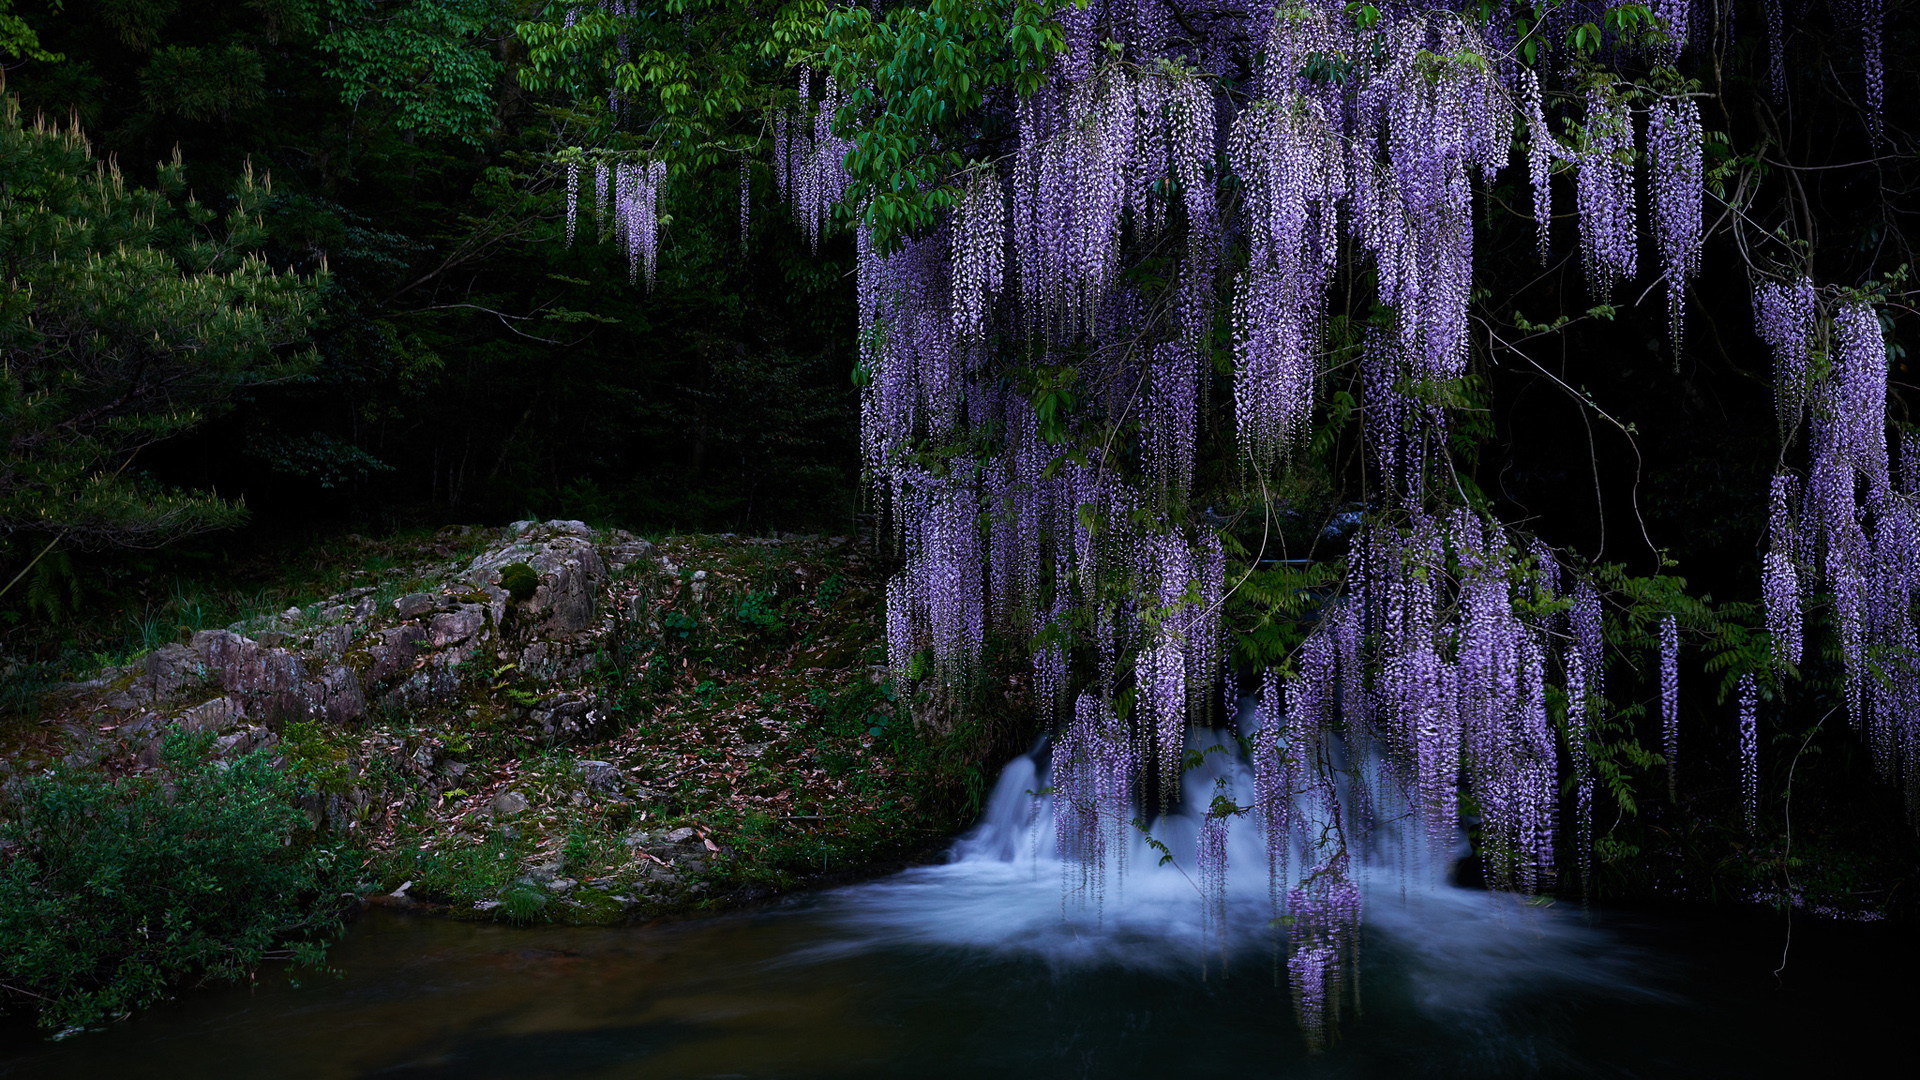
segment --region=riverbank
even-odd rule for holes
[[[1018,688],[965,711],[904,700],[886,664],[881,610],[887,560],[857,538],[693,536],[652,539],[555,520],[491,529],[463,527],[377,545],[354,536],[365,562],[315,583],[312,600],[192,633],[46,693],[34,717],[10,725],[6,760],[17,777],[53,766],[119,781],[165,776],[162,742],[172,730],[204,735],[222,760],[261,754],[296,782],[311,835],[352,853],[354,902],[473,920],[611,923],[734,906],[936,849],[974,817],[988,768],[1021,740]]]

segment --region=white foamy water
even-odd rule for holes
[[[1088,883],[1079,862],[1058,857],[1047,778],[1030,755],[1017,759],[1004,769],[977,827],[955,844],[947,861],[839,891],[824,899],[821,912],[837,932],[790,959],[804,963],[882,948],[941,947],[1041,960],[1058,969],[1086,970],[1103,966],[1189,974],[1220,963],[1221,928],[1202,929],[1203,903],[1194,856],[1201,815],[1223,777],[1243,805],[1252,798],[1252,773],[1227,742],[1187,776],[1182,808],[1155,818],[1150,833],[1174,855],[1166,864],[1137,829],[1127,829],[1124,857],[1110,856],[1101,882]],[[1401,995],[1432,1016],[1478,1017],[1515,996],[1552,987],[1634,998],[1659,997],[1658,961],[1589,926],[1577,905],[1535,903],[1513,895],[1448,885],[1446,872],[1402,851],[1384,828],[1372,861],[1353,870],[1366,898],[1363,949],[1382,951]],[[1277,942],[1265,842],[1250,815],[1235,819],[1229,831],[1225,952],[1236,968],[1269,969]],[[1216,736],[1199,735],[1196,748],[1220,743]]]

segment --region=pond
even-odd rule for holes
[[[924,1076],[1167,1077],[1203,1074],[1269,1076],[1765,1076],[1842,1070],[1900,1050],[1920,996],[1911,983],[1920,950],[1902,929],[1795,917],[1787,970],[1778,978],[1786,922],[1777,912],[1641,913],[1535,905],[1383,870],[1370,873],[1356,1013],[1343,1018],[1335,1046],[1310,1055],[1274,971],[1264,869],[1238,848],[1225,943],[1215,934],[1203,965],[1197,894],[1182,872],[1139,855],[1129,876],[1070,897],[1027,793],[1038,785],[1031,760],[1011,765],[979,830],[956,844],[950,861],[744,913],[620,929],[460,924],[375,911],[359,919],[333,956],[341,974],[198,992],[102,1030],[50,1044],[19,1024],[0,1030],[0,1077],[863,1077]]]

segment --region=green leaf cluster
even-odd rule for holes
[[[0,381],[0,431],[5,442],[0,474],[0,533],[35,532],[80,547],[150,547],[241,520],[245,507],[210,494],[162,487],[127,467],[139,451],[196,427],[254,388],[297,378],[311,367],[306,341],[321,277],[277,272],[257,252],[264,236],[259,213],[270,187],[248,173],[224,215],[190,194],[179,158],[159,166],[157,190],[130,187],[114,164],[96,161],[82,133],[40,123],[27,128],[10,98],[0,110]]]
[[[484,46],[506,34],[503,5],[496,0],[415,0],[402,4],[377,3],[373,0],[324,0],[328,32],[319,40],[319,50],[331,59],[326,74],[339,85],[340,97],[357,112],[363,108],[380,111],[389,123],[405,131],[432,136],[450,136],[475,145],[495,127],[496,90],[504,65]]]
[[[1061,0],[933,0],[923,5],[901,5],[878,16],[861,5],[836,9],[826,19],[824,61],[846,93],[837,118],[837,129],[853,135],[846,163],[851,180],[845,203],[860,208],[881,250],[888,250],[902,237],[935,225],[961,195],[951,179],[981,147],[969,147],[971,122],[992,93],[1030,94],[1039,86],[1051,57],[1065,46],[1055,15]]]
[[[302,842],[307,818],[293,805],[294,789],[260,751],[226,763],[207,757],[209,738],[175,731],[163,743],[168,772],[161,776],[108,780],[97,773],[59,772],[25,782],[9,803],[0,837],[0,993],[37,1009],[41,1025],[55,1030],[99,1022],[157,1002],[182,984],[245,979],[267,960],[286,957],[317,965],[342,926],[337,898],[346,866],[340,851]]]

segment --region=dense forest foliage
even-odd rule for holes
[[[1893,694],[1912,667],[1897,632],[1876,637],[1870,677],[1834,561],[1803,588],[1808,649],[1788,655],[1762,597],[1763,557],[1784,549],[1781,476],[1818,474],[1822,454],[1800,410],[1855,353],[1882,364],[1901,499],[1911,499],[1909,383],[1916,41],[1910,3],[1473,3],[1436,6],[1434,40],[1390,36],[1422,16],[1416,5],[1141,5],[1026,2],[561,4],[511,0],[15,0],[0,17],[7,83],[0,253],[7,261],[0,577],[21,581],[0,603],[10,663],[45,662],[119,644],[143,590],[316,532],[568,516],[644,530],[851,531],[869,506],[898,526],[917,599],[900,599],[894,667],[902,683],[960,681],[990,633],[1051,658],[1063,722],[1087,692],[1142,711],[1157,663],[1186,664],[1180,708],[1206,714],[1226,686],[1300,677],[1322,608],[1351,581],[1363,518],[1411,535],[1457,510],[1505,529],[1482,556],[1519,566],[1543,637],[1575,638],[1576,578],[1594,595],[1591,728],[1565,671],[1536,691],[1556,726],[1541,744],[1588,771],[1543,797],[1589,816],[1592,878],[1569,873],[1568,893],[1785,898],[1800,867],[1875,905],[1904,904],[1914,853],[1900,775],[1857,718],[1863,678]],[[1533,118],[1509,125],[1470,179],[1469,272],[1459,281],[1458,370],[1379,376],[1367,366],[1414,305],[1387,295],[1385,244],[1330,230],[1311,314],[1307,407],[1276,420],[1242,389],[1260,317],[1179,292],[1187,279],[1232,296],[1258,253],[1259,178],[1227,131],[1280,82],[1332,101],[1394,66],[1533,90]],[[1038,236],[1073,203],[1001,205],[1039,128],[1064,141],[1122,84],[1155,88],[1154,117],[1218,110],[1157,143],[1167,161],[1122,176],[1110,250],[1038,287],[968,230],[1012,212]],[[982,579],[993,543],[933,538],[934,491],[1012,452],[1020,423],[1043,481],[1111,468],[1143,493],[1132,504],[1072,496],[1025,596]],[[1155,604],[1067,588],[1075,515],[1085,536],[1215,536],[1211,604],[1233,661],[1144,660],[1189,582]],[[1059,323],[979,305],[950,337],[984,341],[949,400],[923,366],[904,406],[876,405],[903,362],[887,296],[1013,296]],[[1191,347],[1190,440],[1168,449],[1112,387],[1145,369],[1121,340]],[[1201,245],[1200,187],[1219,190],[1221,227]],[[1272,44],[1275,21],[1322,34],[1317,47]],[[986,496],[951,532],[992,533]],[[1804,276],[1808,330],[1781,313]],[[1146,596],[1154,571],[1099,586]],[[1460,533],[1439,560],[1466,581]],[[1795,384],[1776,365],[1794,354],[1810,365]],[[1690,235],[1669,207],[1699,199]],[[939,608],[971,587],[978,612]]]
[[[653,292],[629,287],[625,274],[592,245],[568,252],[554,185],[540,164],[552,140],[552,111],[518,85],[525,52],[513,29],[528,6],[477,0],[394,4],[297,0],[265,4],[91,3],[13,5],[38,38],[38,54],[8,63],[7,86],[24,124],[83,131],[93,160],[61,163],[78,183],[107,161],[127,187],[174,193],[176,225],[147,242],[160,251],[218,227],[236,210],[248,218],[247,252],[299,280],[312,355],[301,370],[256,371],[190,402],[203,422],[142,454],[122,475],[245,503],[256,531],[338,522],[377,529],[439,521],[564,515],[705,529],[846,525],[851,510],[849,331],[838,270],[780,230],[766,230],[751,261],[740,258],[730,190],[684,189],[668,239],[675,253]],[[86,413],[87,394],[109,395],[140,361],[127,355],[66,396],[66,409]],[[60,468],[116,470],[125,440],[55,453]],[[39,258],[84,259],[88,237],[50,239]],[[13,567],[37,551],[34,537],[14,528],[7,539]],[[39,481],[22,479],[8,486],[10,527],[37,513],[10,503]],[[63,542],[74,552],[143,542],[132,535]],[[189,223],[183,200],[196,197],[219,221]],[[152,416],[150,401],[116,401],[117,417]],[[36,459],[42,451],[15,442],[9,456]]]

